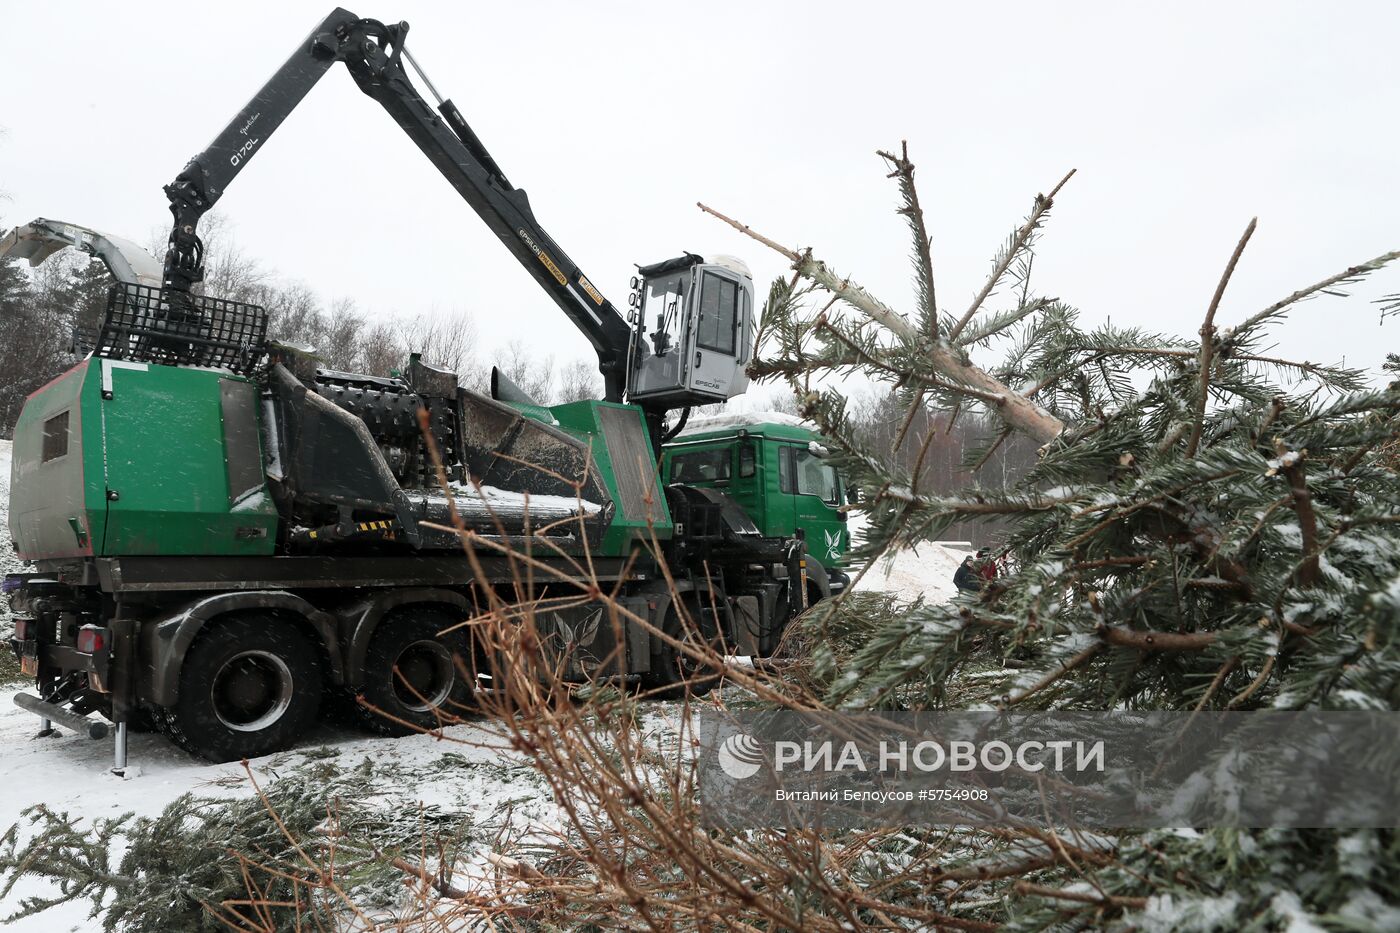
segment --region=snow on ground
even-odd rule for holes
[[[498,825],[508,817],[512,825],[538,826],[543,833],[563,823],[547,789],[534,771],[511,753],[487,722],[449,727],[443,740],[426,734],[390,739],[320,725],[293,750],[250,761],[261,785],[309,761],[331,757],[343,772],[371,759],[381,780],[381,801],[412,815],[418,803],[472,816],[474,848],[460,867],[464,872],[486,868],[485,855]],[[92,741],[61,729],[57,736],[37,739],[38,719],[12,705],[13,687],[0,692],[0,784],[6,801],[0,812],[0,832],[19,819],[22,810],[37,803],[89,820],[129,813],[154,817],[184,792],[217,798],[252,793],[240,764],[211,764],[186,754],[158,734],[134,734],[130,740],[130,766],[124,779],[110,774],[112,741]],[[86,931],[95,928],[86,902],[66,904],[3,928],[8,932]],[[0,920],[14,912],[23,896],[56,893],[46,882],[26,878],[0,905]]]
[[[887,592],[909,602],[921,596],[926,602],[945,602],[957,594],[952,578],[958,566],[971,549],[965,546],[965,542],[929,542],[881,558],[870,567],[857,585],[858,590]],[[856,547],[862,542],[867,523],[863,515],[852,514],[847,525]]]

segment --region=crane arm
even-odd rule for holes
[[[361,90],[379,103],[586,337],[597,354],[608,401],[621,401],[626,388],[626,361],[630,330],[626,321],[541,226],[523,189],[514,188],[452,102],[441,99],[403,47],[408,24],[387,25],[338,9],[329,15],[206,149],[192,160],[166,190],[175,219],[164,269],[165,288],[184,292],[202,278],[203,250],[197,235],[198,219],[209,210],[273,132],[336,61],[343,61]],[[420,96],[404,68],[406,59],[438,100],[436,111]]]

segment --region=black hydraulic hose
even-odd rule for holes
[[[687,422],[691,412],[691,406],[686,406],[683,410],[675,426],[665,433],[662,439],[662,444],[669,442],[682,431]]]

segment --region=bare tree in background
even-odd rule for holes
[[[353,299],[338,298],[332,304],[327,321],[326,340],[320,349],[324,358],[335,369],[352,372],[361,370],[360,357],[362,332],[365,327],[365,317],[359,313]]]
[[[796,416],[800,415],[800,405],[795,395],[789,390],[780,390],[772,393],[768,396],[766,404],[768,410]]]
[[[360,353],[360,363],[366,373],[378,376],[388,376],[394,371],[402,367],[408,355],[404,345],[404,337],[398,321],[381,321],[367,326],[362,335]]]
[[[523,341],[517,339],[509,342],[498,351],[496,364],[505,376],[539,402],[547,402],[552,396],[554,381],[554,360],[552,355],[540,356],[525,345]]]
[[[256,301],[258,293],[274,283],[274,274],[264,264],[244,251],[233,236],[233,226],[226,216],[216,211],[202,218],[200,233],[205,249],[205,274],[203,284],[204,294],[235,301]],[[163,239],[155,253],[158,258],[164,256],[165,244]]]
[[[299,282],[286,285],[262,287],[254,297],[255,303],[262,305],[269,313],[269,335],[280,341],[309,348],[315,348],[325,333],[326,322],[319,298],[311,289]]]
[[[0,259],[0,435],[10,435],[26,396],[73,364],[72,337],[76,329],[91,329],[100,315],[110,278],[102,264],[74,251],[65,250],[28,275],[16,260]]]
[[[561,368],[559,374],[559,386],[554,398],[555,403],[564,403],[588,399],[596,399],[602,396],[602,383],[597,368],[585,361],[575,359]]]
[[[456,372],[462,385],[478,390],[484,388],[487,380],[483,366],[476,358],[474,348],[478,340],[478,333],[473,317],[463,309],[445,313],[435,312],[417,317],[397,325],[398,343],[402,351],[399,366],[411,352],[420,353],[424,361],[434,366]]]

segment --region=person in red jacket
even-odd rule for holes
[[[994,581],[998,575],[997,562],[992,555],[990,548],[982,548],[977,551],[976,557],[979,563],[978,572],[985,582]]]

